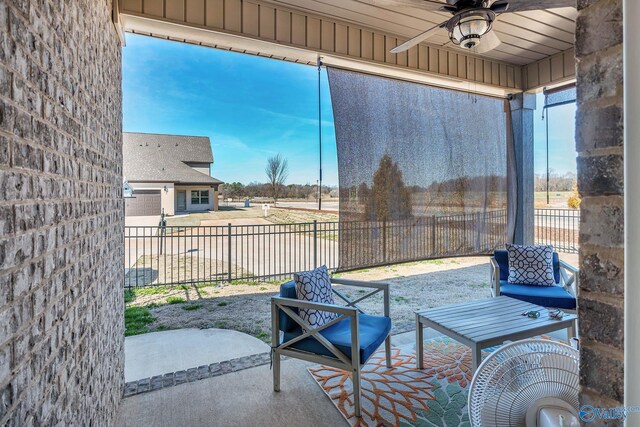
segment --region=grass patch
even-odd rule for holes
[[[132,336],[149,332],[147,325],[151,323],[156,319],[152,317],[148,308],[144,307],[129,307],[125,309],[125,336]]]
[[[188,286],[182,285],[180,286],[151,286],[143,287],[132,290],[134,296],[138,296],[157,295],[164,294],[176,289],[187,290]]]
[[[395,302],[402,303],[409,303],[410,301],[410,299],[402,296],[394,296],[393,299]]]
[[[228,303],[224,301],[220,301],[222,302],[218,302],[218,304],[216,304],[220,307],[223,307],[228,305]]]
[[[218,283],[212,282],[205,282],[207,283],[202,283],[196,284],[194,285],[196,289],[206,288],[209,287],[213,287],[218,285]]]
[[[271,338],[271,337],[270,333],[263,330],[259,330],[254,336],[259,339],[265,342],[270,342]]]
[[[134,290],[129,289],[124,291],[124,300],[125,304],[127,304],[131,302],[135,299],[136,295]]]
[[[182,307],[183,310],[190,311],[194,311],[199,309],[203,306],[199,304],[192,304],[190,305],[189,305]]]
[[[168,304],[179,304],[186,303],[186,301],[185,299],[181,297],[171,296],[172,297],[168,297],[166,300]]]

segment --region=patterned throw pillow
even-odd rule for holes
[[[547,286],[551,286],[555,285],[555,281],[553,267],[553,248],[551,245],[539,246],[526,246],[507,244],[509,270],[508,283]]]
[[[311,271],[294,274],[294,277],[297,299],[305,301],[330,304],[334,304],[334,301],[328,271],[326,266],[322,266]],[[314,328],[321,326],[337,318],[339,314],[311,309],[305,309],[299,308],[299,316]]]

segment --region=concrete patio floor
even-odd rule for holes
[[[163,374],[211,364],[270,351],[269,345],[254,337],[237,331],[224,329],[197,329],[189,328],[136,335],[125,338],[125,381],[128,382]]]
[[[272,386],[272,373],[268,364],[215,377],[170,387],[125,398],[122,402],[117,422],[117,426],[140,426],[145,425],[157,427],[192,426],[248,426],[259,425],[263,427],[304,426],[343,426],[348,424],[310,375],[306,368],[315,364],[287,358],[282,363],[281,393],[274,392]],[[415,331],[392,336],[392,344],[398,346],[415,342]],[[165,357],[173,359],[165,364],[183,365],[175,353],[168,352]],[[425,332],[425,339],[441,335],[428,328]],[[215,334],[223,330],[212,330]]]
[[[122,400],[116,426],[152,426],[156,427],[193,426],[252,426],[271,427],[294,426],[298,427],[313,426],[348,426],[346,421],[310,375],[306,368],[315,364],[293,359],[287,359],[282,362],[281,392],[277,393],[272,390],[272,373],[268,364],[260,366],[128,397]],[[415,345],[415,330],[392,336],[392,346]],[[424,329],[425,340],[442,335],[431,329]],[[548,334],[557,339],[567,339],[565,330]],[[184,365],[181,360],[165,361],[170,366]],[[166,358],[177,359],[179,353],[167,353]],[[220,330],[212,330],[214,337]]]

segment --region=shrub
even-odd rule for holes
[[[576,187],[574,186],[572,193],[569,197],[567,201],[568,207],[572,209],[577,209],[580,207],[581,199]]]

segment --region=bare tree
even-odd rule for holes
[[[281,188],[284,184],[288,175],[288,161],[279,154],[275,156],[271,157],[267,160],[267,165],[265,168],[274,202],[275,205],[279,196]]]

